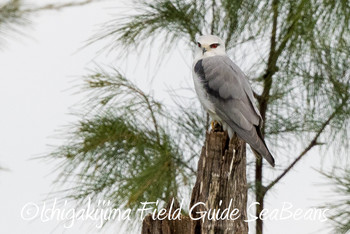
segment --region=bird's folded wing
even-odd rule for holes
[[[207,92],[210,100],[214,105],[218,112],[226,116],[229,120],[234,122],[239,127],[246,130],[251,130],[254,126],[259,126],[261,122],[260,113],[254,105],[251,99],[253,99],[253,94],[249,83],[243,72],[226,56],[212,56],[214,57],[205,58],[197,62],[195,68],[195,72],[197,69],[197,74],[202,80],[203,87]]]

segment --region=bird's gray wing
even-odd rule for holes
[[[244,140],[256,151],[261,155],[265,157],[270,164],[274,165],[274,160],[265,143],[261,134],[260,129],[262,121],[259,111],[253,103],[254,98],[250,84],[242,71],[226,56],[214,56],[199,60],[195,65],[194,69],[202,83],[203,87],[208,95],[208,97],[215,107],[216,114],[224,121]]]

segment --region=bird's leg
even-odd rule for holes
[[[214,119],[211,123],[211,127],[214,132],[223,131],[222,127],[219,122],[218,122],[215,120]]]
[[[214,129],[216,124],[217,124],[219,123],[215,120],[211,121],[211,128]]]

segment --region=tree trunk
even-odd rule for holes
[[[264,207],[264,188],[262,184],[262,180],[263,174],[262,169],[263,171],[262,162],[262,158],[257,158],[256,161],[255,165],[256,165],[255,173],[256,171],[255,180],[255,195],[257,204],[256,207],[256,217],[258,217],[256,221],[256,225],[255,227],[256,233],[254,234],[263,234],[263,220],[259,218],[262,211]]]
[[[202,150],[198,164],[196,183],[192,191],[191,202],[189,208],[191,212],[189,217],[181,215],[181,220],[155,220],[149,215],[143,220],[142,234],[168,234],[172,233],[185,234],[229,234],[236,233],[243,234],[248,233],[248,223],[243,221],[247,219],[247,213],[246,209],[247,203],[246,159],[246,149],[245,142],[234,135],[230,142],[226,132],[216,132],[212,131],[206,135],[206,140]],[[213,219],[213,211],[217,216]]]

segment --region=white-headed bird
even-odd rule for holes
[[[261,128],[263,120],[258,109],[254,103],[254,98],[252,89],[246,76],[237,65],[233,63],[231,59],[226,55],[224,42],[219,37],[210,35],[200,36],[197,41],[197,46],[195,59],[193,65],[193,77],[196,92],[201,103],[204,108],[209,114],[213,121],[217,121],[222,125],[223,129],[228,131],[229,137],[232,138],[234,132],[242,139],[250,145],[257,157],[263,156],[273,167],[275,164],[274,159],[266,145],[261,132]]]

